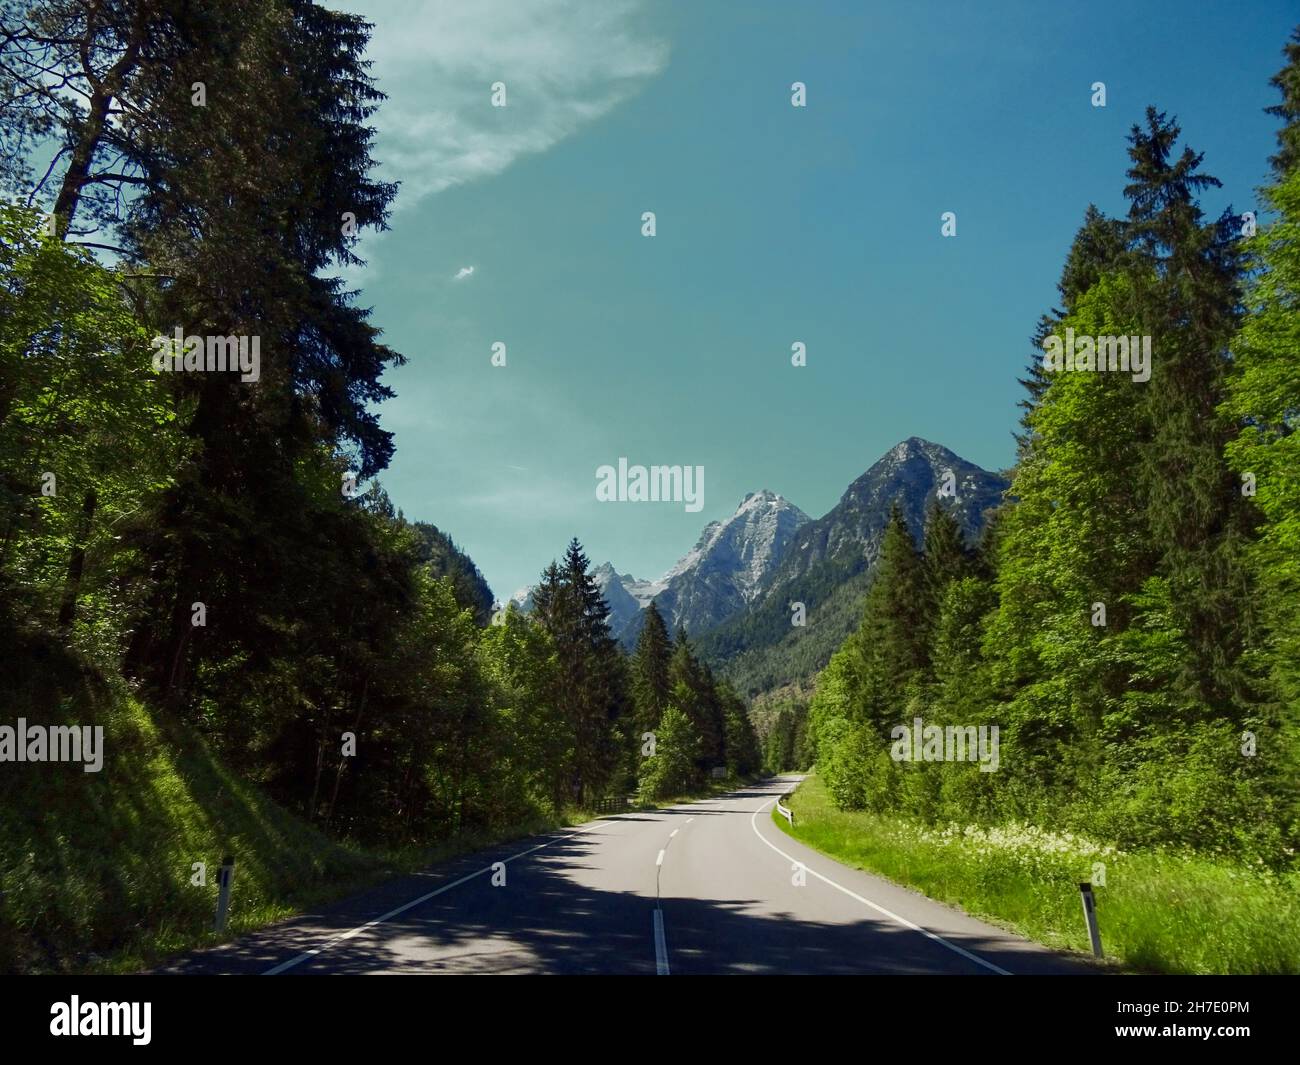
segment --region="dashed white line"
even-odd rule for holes
[[[656,906],[653,912],[653,935],[656,958],[656,975],[670,975],[664,929],[664,920],[660,902],[660,878],[667,848],[680,829],[674,829],[669,835],[665,848],[659,850],[656,860]],[[695,819],[691,817],[683,824],[688,824]]]
[[[751,827],[761,841],[788,861],[802,865],[806,872],[848,896],[906,927],[918,932],[961,956],[1000,975],[1014,975],[1008,971],[954,944],[940,936],[869,900],[814,870],[777,847],[762,835],[756,824],[757,815],[776,801],[775,798],[763,804],[754,813],[751,818]]]
[[[656,959],[656,975],[670,975],[666,944],[662,911],[656,907],[653,913],[653,931]]]

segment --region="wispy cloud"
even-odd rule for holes
[[[453,279],[457,281],[465,279],[473,275],[475,271],[475,267],[471,265],[466,267],[462,267],[458,270]]]
[[[641,0],[333,0],[341,7],[360,12],[375,24],[369,55],[380,88],[389,96],[376,117],[380,133],[377,149],[386,176],[404,182],[396,207],[401,210],[448,188],[500,173],[519,157],[544,151],[611,110],[664,68],[668,55],[667,44],[645,28]],[[492,84],[505,83],[506,107],[492,107]]]

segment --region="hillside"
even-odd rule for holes
[[[954,515],[970,545],[977,541],[988,511],[1000,503],[1007,481],[963,459],[941,445],[913,437],[897,444],[849,486],[835,508],[800,529],[762,594],[740,612],[698,638],[701,654],[747,695],[814,675],[859,621],[861,607],[891,506],[897,501],[913,537],[920,543],[927,508],[936,499]],[[792,603],[803,603],[806,611],[805,626],[792,625]],[[955,496],[939,497],[950,472]]]

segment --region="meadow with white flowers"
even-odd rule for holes
[[[847,864],[875,873],[1055,948],[1088,953],[1089,945],[1080,902],[1079,883],[1093,883],[1106,965],[1136,972],[1193,973],[1300,973],[1300,875],[1277,872],[1262,862],[1251,865],[1162,848],[1124,850],[1068,831],[1053,831],[1023,822],[989,826],[949,824],[928,826],[916,820],[836,807],[824,783],[814,774],[787,801],[796,813],[793,831],[780,816],[774,823],[803,842]]]

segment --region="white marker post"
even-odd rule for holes
[[[219,890],[214,925],[214,930],[219,933],[224,931],[226,926],[234,869],[234,861],[233,856],[226,856],[223,860],[219,873]]]
[[[1091,883],[1084,882],[1079,884],[1082,898],[1083,909],[1091,944],[1092,951],[1095,957],[1102,958],[1103,953],[1096,914],[1095,899]]]

